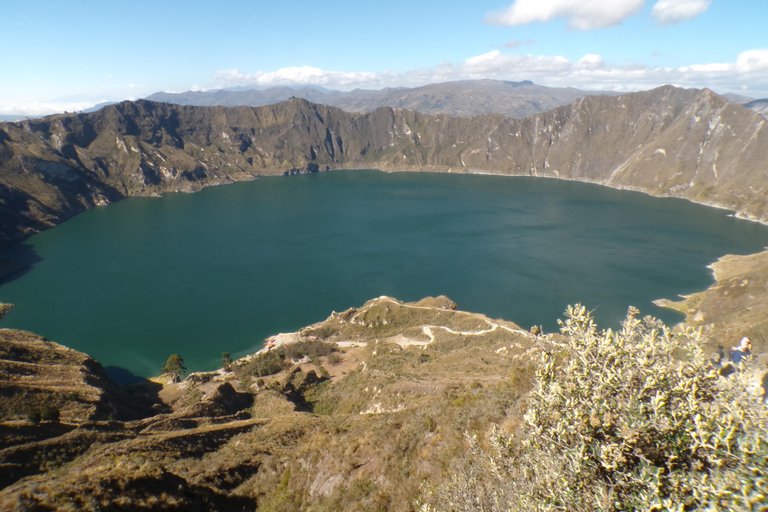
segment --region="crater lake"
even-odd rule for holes
[[[266,336],[296,330],[382,294],[410,302],[427,296],[448,295],[461,309],[513,321],[527,329],[537,323],[554,332],[567,304],[581,302],[593,310],[600,327],[617,327],[630,304],[673,325],[683,319],[678,313],[656,307],[650,301],[703,290],[713,282],[708,265],[724,254],[748,254],[768,246],[768,228],[731,217],[728,211],[701,206],[680,199],[660,198],[576,182],[507,176],[394,173],[358,170],[273,178],[209,188],[194,194],[168,194],[161,198],[131,198],[110,206],[92,209],[23,242],[3,244],[2,255],[31,263],[31,268],[6,278],[0,288],[0,301],[17,305],[0,322],[0,327],[29,330],[95,357],[119,380],[156,375],[171,353],[181,354],[190,372],[220,367],[222,351],[229,351],[234,358],[259,350]]]

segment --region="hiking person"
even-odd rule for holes
[[[739,345],[731,348],[730,353],[730,361],[736,364],[740,363],[743,358],[752,354],[751,349],[751,342],[749,338],[745,336],[741,340]]]

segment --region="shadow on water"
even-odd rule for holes
[[[136,375],[129,370],[118,366],[107,366],[103,368],[107,374],[114,382],[120,386],[133,385],[142,382],[149,382],[146,378]]]
[[[33,268],[34,264],[38,263],[43,260],[38,254],[33,246],[25,243],[26,239],[25,240],[0,243],[0,286],[13,281],[23,276]]]
[[[121,396],[123,410],[118,414],[122,420],[137,420],[171,412],[171,408],[161,400],[159,394],[164,385],[136,375],[127,369],[117,366],[106,366],[104,369],[109,378],[120,387],[119,396]]]

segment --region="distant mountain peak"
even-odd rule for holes
[[[196,106],[261,106],[286,100],[292,97],[301,97],[309,101],[338,107],[350,112],[371,112],[382,106],[406,109],[428,114],[442,114],[461,117],[470,117],[474,115],[496,113],[515,118],[521,118],[547,111],[588,95],[611,95],[615,93],[592,91],[584,91],[572,88],[553,88],[537,85],[528,80],[518,82],[485,79],[445,82],[414,87],[385,88],[380,90],[356,89],[347,92],[333,91],[314,86],[262,88],[219,90],[212,94],[189,91],[185,93],[156,93],[147,97],[148,100]]]

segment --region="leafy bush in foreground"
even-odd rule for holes
[[[749,390],[747,372],[737,372],[727,378],[720,377],[702,350],[700,334],[693,331],[674,337],[666,326],[650,317],[640,320],[632,307],[619,332],[599,331],[585,307],[578,305],[567,309],[565,322],[560,321],[563,338],[551,340],[541,356],[536,385],[529,398],[522,442],[512,435],[492,427],[488,452],[481,451],[474,437],[469,438],[472,453],[450,481],[424,498],[441,510],[603,510],[768,510],[768,476],[768,430],[765,407]],[[428,503],[421,510],[434,510]]]

